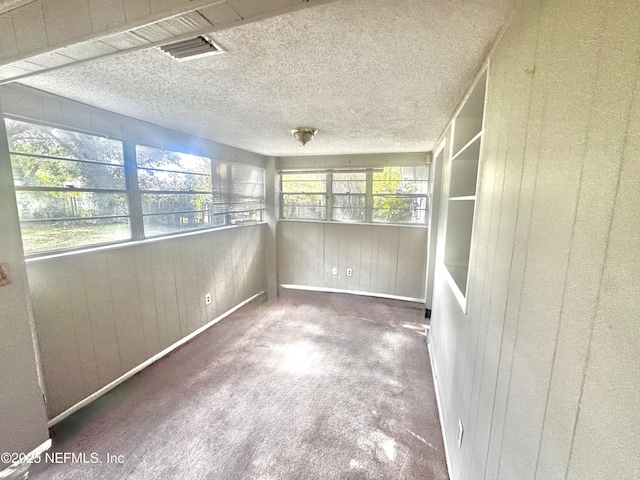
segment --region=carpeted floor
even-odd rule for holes
[[[424,311],[409,303],[337,294],[287,291],[276,301],[245,306],[192,341],[57,425],[51,453],[59,452],[58,463],[40,463],[31,467],[30,479],[336,479],[448,479],[422,320]]]

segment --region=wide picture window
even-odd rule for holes
[[[30,254],[127,241],[216,227],[261,221],[264,208],[264,175],[262,169],[251,165],[220,162],[204,157],[139,145],[127,146],[124,142],[94,135],[10,119],[5,120],[25,253]]]
[[[338,170],[323,172],[281,172],[281,219],[328,220],[342,222],[407,224],[425,224],[428,210],[428,166],[414,166],[412,167],[394,167],[374,168],[357,171]]]

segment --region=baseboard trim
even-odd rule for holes
[[[50,428],[85,406],[107,393],[114,388],[179,347],[191,340],[198,335],[245,305],[266,294],[266,291],[261,291],[220,315],[190,334],[184,337],[155,355],[139,365],[130,370],[118,378],[69,408],[52,419],[48,421],[47,426]]]
[[[451,480],[453,479],[452,473],[452,469],[448,447],[448,444],[446,436],[445,425],[441,405],[441,398],[437,380],[434,366],[433,353],[430,342],[428,342],[427,345],[429,351],[429,355],[430,363],[436,398],[443,441],[445,455],[447,467],[449,478]]]
[[[0,479],[15,479],[15,480],[27,478],[29,469],[32,463],[51,447],[52,443],[52,439],[48,439],[30,452],[23,455],[24,461],[13,463],[4,469],[0,471]]]
[[[391,299],[425,304],[425,298],[419,298],[399,296],[380,293],[358,291],[339,289],[320,287],[286,284],[281,284],[280,287],[285,289],[300,290],[313,291],[331,293],[342,293],[346,294],[366,296]]]

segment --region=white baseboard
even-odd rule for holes
[[[434,365],[433,354],[430,342],[426,343],[428,347],[430,363],[436,398],[442,435],[447,468],[450,480],[453,480],[452,472],[452,468],[448,448],[448,444],[446,436],[445,425],[443,415],[443,411],[441,405],[441,398],[437,380]]]
[[[33,460],[37,458],[50,448],[52,444],[52,440],[48,439],[40,445],[30,452],[23,455],[24,461],[14,463],[0,472],[0,480],[15,480],[28,478],[28,471]]]
[[[186,343],[243,306],[251,302],[267,292],[261,291],[232,308],[201,327],[163,350],[139,365],[135,367],[118,378],[89,396],[69,408],[52,419],[48,421],[47,426],[50,428],[78,410],[92,402],[147,367],[182,345]]]
[[[425,298],[418,298],[399,296],[380,293],[356,291],[350,290],[339,289],[320,287],[298,285],[286,284],[282,284],[278,286],[287,289],[311,291],[334,293],[340,293],[374,297],[390,299],[425,304]]]

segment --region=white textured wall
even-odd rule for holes
[[[0,452],[28,453],[48,438],[43,396],[38,382],[35,352],[28,303],[28,283],[22,248],[19,225],[4,123],[0,122],[0,225],[0,263],[9,263],[12,283],[0,289]],[[0,460],[0,472],[8,465]]]
[[[154,355],[245,300],[266,289],[264,224],[204,232],[124,247],[28,262],[28,270],[48,401],[48,412],[50,419],[88,396]],[[205,293],[212,293],[212,304],[205,305]]]
[[[277,228],[279,272],[279,283],[392,295],[417,299],[424,299],[427,243],[427,229],[418,227],[293,221],[280,221]],[[353,268],[353,277],[346,277],[346,268]],[[332,275],[332,267],[338,267],[338,276]]]
[[[640,301],[638,241],[640,237],[640,88],[640,3],[634,0],[548,2],[525,0],[491,58],[481,178],[472,252],[467,316],[462,313],[440,271],[436,278],[431,341],[454,479],[556,480],[640,479]],[[461,450],[454,441],[458,417],[466,428]]]

